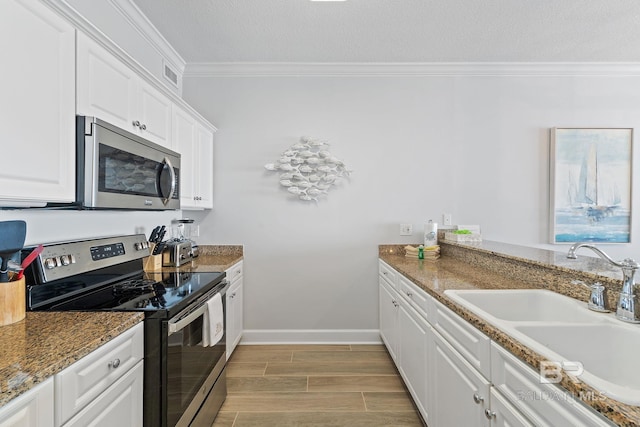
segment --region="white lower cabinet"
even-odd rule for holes
[[[111,426],[116,425],[120,427],[138,426],[142,424],[142,411],[143,357],[144,343],[143,324],[141,323],[126,331],[54,376],[55,394],[55,426]]]
[[[227,361],[241,340],[243,332],[243,260],[226,270],[227,280],[231,283],[226,295],[226,345]]]
[[[53,378],[49,378],[28,391],[12,400],[0,409],[0,427],[54,427],[54,393]]]
[[[422,290],[418,288],[384,262],[379,261],[380,335],[404,380],[422,416],[430,427],[466,426],[470,427],[537,426],[613,426],[610,421],[572,396],[569,392],[554,385],[540,383],[538,373],[456,314]]]
[[[430,422],[429,413],[426,406],[429,402],[428,385],[432,379],[428,367],[429,361],[428,352],[431,330],[429,324],[423,319],[405,302],[401,302],[399,308],[398,324],[399,330],[399,355],[397,363],[398,369],[423,418],[428,423]]]
[[[608,426],[615,425],[594,410],[586,406],[573,397],[571,393],[552,384],[543,384],[540,380],[540,374],[517,358],[498,344],[492,343],[492,380],[495,388],[518,408],[528,418],[535,421],[536,426]],[[589,395],[584,398],[598,399],[598,396]]]
[[[143,391],[143,362],[140,361],[99,396],[90,403],[63,426],[68,427],[109,427],[113,426],[126,427],[142,426],[143,407],[140,401]]]
[[[434,426],[491,426],[490,420],[485,415],[485,410],[490,408],[490,382],[485,378],[470,364],[438,333],[433,332],[430,358],[433,362],[433,375],[432,386],[434,390],[433,396],[429,403]]]

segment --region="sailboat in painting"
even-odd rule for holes
[[[596,223],[601,221],[607,217],[614,215],[616,209],[620,207],[621,200],[619,191],[616,183],[611,180],[607,180],[602,174],[598,167],[598,156],[596,143],[591,145],[585,155],[580,170],[577,185],[574,180],[570,179],[569,194],[569,199],[573,208],[578,210],[582,210],[591,223]]]

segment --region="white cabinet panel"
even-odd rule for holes
[[[163,146],[171,148],[171,118],[172,102],[168,97],[145,81],[133,70],[103,47],[83,33],[78,33],[77,54],[77,114],[97,117],[125,130]]]
[[[173,118],[172,130],[173,134],[174,149],[181,154],[180,191],[181,208],[198,210],[213,208],[213,132],[198,121],[190,114],[174,105],[172,114]]]
[[[113,384],[103,393],[89,404],[68,422],[63,427],[110,427],[114,426],[125,427],[132,427],[141,426],[143,421],[143,410],[141,400],[143,389],[143,362],[141,361]]]
[[[3,0],[0,4],[0,48],[4,64],[2,68],[3,90],[0,99],[0,114],[3,123],[0,127],[0,139],[6,158],[0,170],[0,206],[37,206],[49,202],[72,202],[75,198],[75,31],[73,27],[41,3],[34,0],[25,1]]]
[[[391,289],[384,279],[380,277],[379,290],[379,317],[380,335],[391,357],[397,364],[399,335],[398,336],[399,296],[395,291]]]
[[[427,322],[404,301],[400,303],[398,321],[399,346],[398,369],[418,408],[426,422],[430,422],[427,406],[429,399],[428,386],[431,379],[429,369],[429,349],[431,328]]]
[[[492,343],[492,381],[496,389],[510,401],[524,414],[538,426],[580,425],[585,426],[612,426],[612,423],[574,398],[569,392],[554,385],[541,383],[539,374],[496,343]],[[593,399],[599,396],[588,396]]]
[[[143,324],[140,323],[78,361],[56,375],[55,380],[56,412],[56,426],[62,425],[105,391],[110,385],[123,376],[143,358],[143,349],[144,343]],[[140,405],[142,400],[140,395]]]
[[[77,46],[77,111],[78,115],[94,116],[133,133],[136,129],[131,120],[135,117],[137,77],[131,69],[111,55],[108,51],[85,35],[79,32]]]
[[[53,378],[50,378],[35,387],[12,400],[0,409],[0,427],[54,427],[54,393]]]
[[[490,426],[490,421],[485,414],[485,410],[489,408],[490,390],[490,382],[477,372],[475,368],[462,358],[450,344],[438,334],[434,332],[432,353],[433,367],[433,382],[434,392],[430,404],[430,412],[435,420],[433,425],[442,427],[455,426]]]
[[[226,305],[226,344],[227,360],[228,360],[241,339],[243,332],[243,261],[240,262],[226,270],[227,278],[230,282],[230,286],[227,292]]]

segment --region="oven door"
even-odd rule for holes
[[[206,308],[206,301],[214,295],[209,294],[206,298],[201,298],[198,303],[184,311],[168,321],[166,357],[167,426],[197,426],[198,415],[201,410],[208,414],[208,427],[226,397],[226,381],[223,373],[226,361],[226,324],[224,333],[220,340],[213,346],[203,347],[203,318]],[[221,294],[223,310],[226,313],[226,299],[224,290]]]

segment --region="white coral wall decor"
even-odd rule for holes
[[[268,171],[280,172],[280,185],[286,188],[289,193],[304,201],[318,201],[318,197],[325,195],[336,182],[345,176],[349,176],[352,171],[348,170],[343,162],[331,154],[328,143],[308,136],[302,136],[299,142],[291,146],[288,150],[284,151],[276,163],[269,163],[264,166]]]

